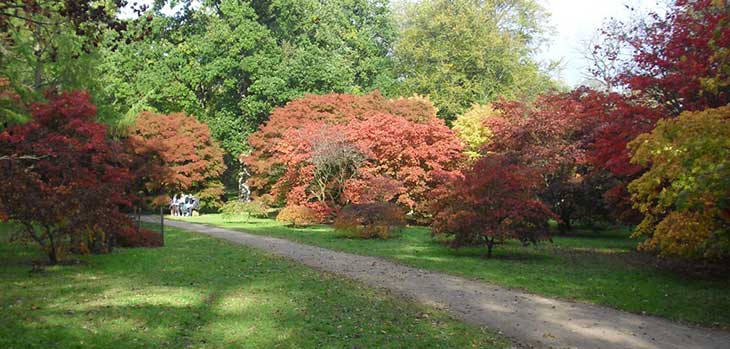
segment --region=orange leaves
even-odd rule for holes
[[[285,199],[289,205],[316,201],[335,207],[346,204],[350,200],[360,202],[374,199],[395,201],[420,213],[425,212],[428,190],[432,184],[434,171],[455,171],[463,159],[461,144],[452,131],[436,115],[434,106],[425,98],[403,98],[390,101],[376,92],[365,96],[334,94],[319,96],[309,95],[274,110],[268,123],[250,137],[249,142],[254,148],[253,154],[242,159],[253,169],[254,176],[249,183],[258,195],[269,194]],[[336,144],[341,153],[337,161],[338,171],[329,167],[324,171],[321,159],[322,144]],[[372,178],[379,178],[383,191],[367,195],[363,189]],[[363,159],[357,159],[356,153],[362,154]],[[332,175],[321,176],[325,172]]]
[[[302,205],[292,205],[284,208],[280,211],[276,218],[277,221],[282,222],[295,227],[307,226],[316,224],[321,222],[321,218],[316,210]]]
[[[346,234],[350,237],[372,239],[372,238],[387,239],[395,232],[401,229],[405,226],[405,217],[401,208],[394,204],[385,202],[372,202],[374,203],[358,204],[345,206],[339,213],[334,223],[335,229]]]
[[[223,160],[223,152],[216,141],[212,138],[208,126],[182,113],[166,114],[159,114],[144,112],[139,115],[131,128],[130,137],[133,144],[133,152],[139,155],[157,158],[162,168],[155,168],[142,176],[148,177],[145,184],[148,196],[167,194],[172,191],[191,191],[200,197],[204,206],[215,206],[223,192],[219,179],[225,168]]]
[[[680,256],[692,258],[711,257],[718,257],[711,254],[706,254],[706,244],[711,238],[716,227],[712,218],[695,212],[683,211],[675,211],[670,213],[655,226],[649,238],[640,244],[639,249],[647,251],[659,251],[660,255],[671,256]],[[643,229],[648,228],[642,224],[637,231],[638,235],[642,235]]]

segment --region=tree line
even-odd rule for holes
[[[548,33],[545,10],[532,0],[487,1],[441,0],[395,3],[377,0],[301,1],[177,1],[174,15],[164,10],[165,0],[135,8],[135,17],[123,20],[116,13],[126,2],[17,0],[0,4],[0,107],[2,111],[2,169],[10,187],[20,186],[42,198],[44,191],[59,191],[57,201],[73,204],[49,216],[45,224],[66,236],[73,249],[89,245],[108,229],[63,218],[82,209],[72,184],[62,179],[52,188],[44,184],[50,176],[64,176],[59,159],[78,153],[87,157],[69,162],[75,172],[99,166],[79,188],[119,166],[117,193],[127,193],[126,199],[97,193],[114,208],[131,199],[159,206],[169,192],[181,189],[196,191],[211,210],[220,207],[225,182],[231,183],[241,162],[253,170],[250,182],[257,201],[306,213],[311,221],[327,221],[350,205],[386,204],[347,208],[348,215],[394,213],[394,204],[414,221],[432,225],[436,234],[452,235],[455,246],[482,242],[490,251],[496,242],[512,237],[529,244],[545,238],[547,220],[555,220],[564,231],[577,224],[610,222],[636,226],[635,236],[645,238],[639,248],[667,255],[717,261],[730,255],[727,119],[730,32],[727,3],[708,0],[675,0],[666,12],[606,24],[592,49],[593,71],[602,88],[581,87],[570,90],[550,78],[550,66],[543,66],[533,57]],[[13,194],[1,199],[0,211],[9,218],[29,221],[28,234],[52,238],[30,220],[40,208],[13,206]],[[109,147],[109,151],[81,146],[86,142]]]

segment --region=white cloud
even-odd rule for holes
[[[541,2],[552,15],[551,24],[555,29],[555,34],[548,46],[544,49],[539,58],[546,61],[562,60],[562,78],[569,86],[575,86],[581,83],[583,79],[582,74],[587,68],[587,63],[581,53],[584,49],[584,42],[589,39],[598,31],[606,19],[613,17],[620,19],[630,17],[630,12],[625,6],[627,5],[639,11],[659,10],[664,2],[653,0],[542,0]]]

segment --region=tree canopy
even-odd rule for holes
[[[204,1],[186,6],[173,17],[157,11],[151,25],[151,32],[141,41],[135,41],[108,52],[104,66],[107,95],[119,114],[126,114],[131,120],[139,111],[146,110],[168,113],[182,111],[208,123],[214,136],[226,151],[236,156],[249,150],[246,139],[268,116],[272,109],[306,93],[367,92],[377,88],[387,88],[391,83],[388,53],[394,34],[387,3],[379,0],[344,1],[264,1],[256,2],[225,0],[221,1]]]
[[[695,258],[720,258],[730,255],[730,232],[727,228],[730,224],[730,107],[720,107],[697,112],[684,112],[678,118],[659,121],[657,127],[649,133],[640,135],[630,145],[633,153],[632,162],[647,167],[647,171],[628,186],[636,206],[645,215],[634,235],[649,237],[641,246],[644,250],[656,250],[662,254]]]
[[[545,23],[548,15],[538,2],[530,0],[488,1],[464,0],[425,0],[407,4],[399,19],[399,32],[394,51],[396,71],[402,82],[398,88],[401,94],[428,94],[439,109],[439,116],[449,121],[465,111],[474,103],[487,103],[499,97],[529,99],[555,85],[534,58],[534,54],[540,45],[547,30]]]
[[[255,172],[250,182],[257,195],[268,194],[289,205],[316,204],[336,208],[348,203],[365,203],[375,201],[394,201],[412,213],[423,215],[427,210],[428,193],[436,171],[454,171],[460,164],[463,149],[456,135],[436,115],[435,108],[426,98],[388,99],[376,92],[363,96],[333,94],[322,96],[309,95],[274,110],[269,121],[250,137],[251,146],[256,150],[250,155],[241,159]]]

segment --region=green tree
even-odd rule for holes
[[[24,103],[40,100],[43,92],[50,90],[67,90],[81,89],[90,91],[94,97],[100,89],[98,64],[100,60],[98,47],[105,41],[115,43],[126,29],[126,24],[116,17],[118,0],[99,1],[95,0],[65,0],[61,1],[41,0],[5,0],[0,3],[0,78],[4,90],[13,89]],[[13,116],[1,115],[0,122],[17,122],[23,119]],[[99,115],[102,119],[106,114],[102,107]]]
[[[108,52],[105,65],[107,94],[119,112],[133,118],[140,110],[151,110],[165,113],[181,111],[194,115],[209,124],[213,135],[227,152],[235,156],[248,151],[246,139],[268,116],[272,109],[306,93],[322,94],[332,92],[366,92],[377,88],[388,89],[391,83],[388,53],[394,34],[387,2],[382,0],[300,1],[275,1],[210,0],[178,2],[183,9],[175,15],[165,15],[159,11],[165,1],[156,2],[151,32],[144,41],[132,43]]]
[[[151,30],[144,40],[123,45],[114,50],[108,49],[104,66],[107,95],[118,113],[125,115],[130,124],[139,111],[148,110],[166,113],[180,111],[197,116],[209,125],[214,136],[229,153],[238,154],[245,150],[245,136],[255,128],[267,112],[267,108],[253,91],[257,90],[256,84],[266,83],[264,72],[271,67],[271,53],[276,47],[266,28],[257,23],[255,13],[251,7],[231,1],[225,1],[214,8],[205,7],[181,13],[177,16],[168,16],[158,13],[152,17]]]
[[[533,57],[543,39],[547,14],[535,0],[482,1],[474,0],[425,0],[406,5],[399,18],[399,38],[395,45],[394,55],[397,74],[402,81],[400,88],[402,94],[429,94],[439,109],[439,116],[449,121],[465,111],[474,103],[487,103],[500,96],[520,99],[532,97],[555,85]]]

